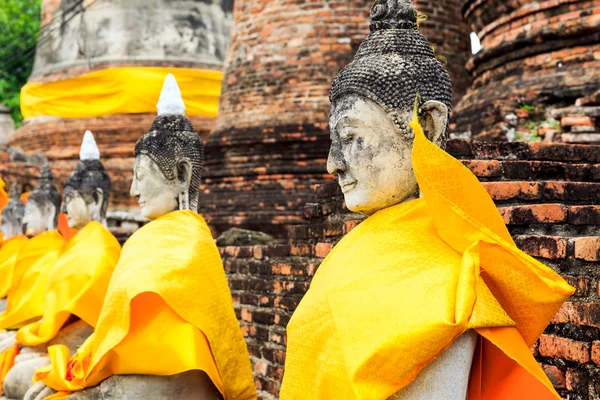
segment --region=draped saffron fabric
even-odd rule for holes
[[[18,254],[10,287],[7,294],[7,304],[6,309],[0,316],[0,329],[17,329],[40,318],[44,313],[45,296],[50,272],[63,250],[66,241],[56,230],[45,232],[27,241]]]
[[[4,242],[0,248],[0,299],[5,298],[8,293],[13,275],[15,265],[19,252],[29,239],[23,235],[19,235]]]
[[[66,397],[68,393],[96,385],[110,376],[120,374],[172,375],[191,370],[203,370],[225,398],[240,400],[256,398],[249,356],[235,315],[231,296],[218,250],[208,227],[202,217],[191,211],[175,211],[154,220],[136,232],[125,244],[113,275],[95,332],[72,358],[65,346],[51,346],[48,351],[53,365],[38,370],[34,379],[60,391],[53,399]]]
[[[512,240],[491,198],[466,167],[426,139],[415,117],[411,125],[415,133],[413,165],[423,197],[379,211],[368,218],[339,242],[319,268],[308,291],[295,312],[288,326],[288,344],[281,399],[361,399],[385,400],[412,382],[419,372],[467,330],[474,329],[482,336],[469,387],[469,400],[526,398],[553,399],[560,398],[529,351],[529,347],[541,333],[565,300],[574,290],[556,273],[519,250]]]
[[[21,90],[21,110],[26,119],[41,116],[55,116],[65,118],[86,118],[118,114],[156,113],[156,103],[166,75],[170,72],[175,76],[180,87],[186,106],[186,115],[213,117],[217,115],[223,73],[218,71],[184,68],[150,67],[110,67],[71,78],[49,82],[28,82]]]
[[[100,223],[94,221],[89,223],[75,236],[68,242],[62,254],[52,269],[48,281],[44,313],[41,320],[25,326],[18,331],[16,338],[18,343],[31,347],[46,343],[55,337],[71,315],[75,315],[92,327],[96,326],[100,312],[112,274],[120,255],[120,245],[115,237]]]

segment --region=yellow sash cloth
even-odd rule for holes
[[[0,299],[4,298],[7,296],[11,283],[17,258],[19,252],[29,239],[23,235],[19,235],[4,242],[0,250]]]
[[[34,378],[59,391],[52,399],[65,398],[71,392],[96,385],[112,375],[140,374],[167,376],[191,370],[203,370],[226,399],[244,400],[256,398],[248,352],[235,315],[231,296],[218,250],[208,227],[202,217],[191,211],[175,211],[159,218],[140,229],[127,241],[122,250],[120,259],[113,275],[95,332],[70,360],[68,350],[63,346],[51,346],[48,351],[53,365],[38,370]]]
[[[354,399],[385,400],[412,382],[419,372],[467,330],[474,329],[485,338],[485,345],[500,349],[500,356],[513,361],[505,377],[513,372],[524,379],[518,383],[535,389],[535,400],[560,398],[528,349],[541,333],[564,301],[574,290],[556,273],[519,250],[514,244],[493,202],[472,173],[459,162],[425,138],[419,126],[413,122],[414,135],[413,164],[423,198],[381,210],[368,218],[339,242],[319,268],[310,286],[288,325],[288,342],[285,371],[281,392],[281,400]],[[497,384],[502,387],[502,372],[493,377],[479,370],[479,386],[470,385],[470,390],[479,394],[470,398],[491,399]],[[518,395],[494,398],[524,398]],[[524,386],[516,386],[511,389],[517,392]]]
[[[149,67],[111,67],[72,78],[50,82],[28,82],[21,90],[21,110],[25,118],[44,116],[55,116],[65,118],[86,118],[118,114],[156,113],[156,100],[160,92],[166,75],[170,72],[175,76],[180,87],[186,106],[186,115],[213,117],[217,115],[223,73],[218,71],[183,68]]]
[[[7,296],[7,308],[0,316],[0,329],[17,329],[38,319],[43,315],[48,278],[51,270],[61,254],[65,244],[65,240],[58,232],[53,230],[41,234],[27,241],[19,252],[15,265],[10,287]]]
[[[16,338],[18,343],[28,346],[35,346],[46,343],[55,337],[72,314],[95,328],[111,277],[119,258],[120,250],[120,245],[115,237],[103,226],[99,223],[94,221],[89,223],[68,242],[62,254],[52,269],[48,282],[44,313],[41,320],[25,326],[18,331]]]

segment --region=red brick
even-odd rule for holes
[[[315,247],[315,254],[317,257],[324,258],[328,255],[332,248],[332,245],[329,243],[318,243]]]
[[[546,357],[559,358],[580,363],[587,363],[590,359],[590,343],[576,341],[566,338],[547,335],[543,334],[540,338],[539,352],[541,356]]]
[[[561,124],[563,127],[576,126],[594,126],[593,122],[589,116],[566,116],[561,119]]]
[[[502,174],[502,167],[499,161],[495,160],[469,160],[467,161],[463,161],[463,164],[469,168],[474,175],[484,178],[497,177]]]
[[[568,323],[577,326],[587,326],[596,328],[600,328],[600,303],[576,302],[578,303],[566,302],[561,307],[551,322],[557,324],[563,324]]]
[[[361,220],[350,220],[345,222],[345,232],[348,233],[356,227],[363,221]]]
[[[515,242],[519,248],[534,257],[539,257],[549,259],[562,259],[566,257],[567,244],[567,240],[557,236],[538,236],[520,235],[514,237]]]
[[[568,368],[566,375],[566,388],[570,391],[587,392],[589,387],[589,377],[588,372],[580,369]]]
[[[578,238],[574,240],[575,246],[575,258],[590,261],[600,261],[600,235],[595,237],[588,237]]]
[[[241,311],[241,319],[246,322],[252,322],[252,314],[250,310],[246,308],[242,308]]]
[[[503,217],[506,224],[509,225],[536,224],[541,223],[562,223],[566,221],[567,217],[567,207],[561,204],[537,204],[533,205],[502,207],[498,209]]]
[[[600,341],[594,341],[592,344],[591,357],[592,361],[598,365],[599,367],[600,365]]]
[[[537,199],[539,195],[540,182],[526,182],[504,181],[502,182],[482,182],[482,184],[494,201],[498,201],[514,199],[530,200]]]
[[[563,372],[555,366],[543,364],[542,367],[544,371],[549,378],[553,385],[557,389],[564,389],[566,386],[565,376]]]
[[[578,297],[586,297],[590,294],[592,283],[593,282],[591,277],[569,276],[563,276],[564,279],[572,286],[576,289],[576,291],[573,296]]]
[[[290,250],[290,256],[308,257],[312,255],[312,248],[310,245],[298,244],[292,244]]]

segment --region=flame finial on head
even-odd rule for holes
[[[174,76],[170,73],[166,76],[157,106],[157,116],[168,115],[184,115],[186,107],[183,101],[180,89]]]
[[[93,135],[91,131],[87,130],[84,135],[80,151],[80,160],[100,160],[100,153]]]
[[[411,0],[375,0],[370,13],[371,22],[370,25],[370,30],[373,32],[378,30],[391,29],[417,29],[417,11]]]
[[[47,183],[52,182],[54,178],[50,167],[48,163],[45,163],[41,171],[40,178],[40,185],[42,182]]]
[[[20,191],[19,186],[17,182],[13,182],[10,192],[10,200],[13,200],[20,199]]]

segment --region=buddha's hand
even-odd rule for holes
[[[36,382],[27,392],[23,398],[23,400],[42,400],[47,397],[57,392],[56,391],[48,387],[42,382]]]
[[[32,380],[36,370],[50,364],[50,359],[44,353],[32,352],[34,351],[20,354],[15,358],[15,364],[10,370],[6,376],[3,386],[4,393],[8,398],[17,399],[23,399],[32,387]]]
[[[107,379],[98,386],[77,392],[67,397],[67,400],[102,400],[107,399],[148,400],[170,400],[174,399],[183,400],[221,400],[221,396],[207,376],[202,371],[189,371],[178,375],[168,376],[134,375],[118,375]]]

